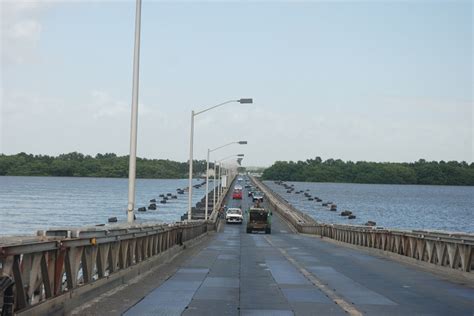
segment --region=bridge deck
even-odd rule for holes
[[[173,275],[125,312],[126,316],[135,315],[327,315],[362,315],[474,315],[474,289],[443,280],[431,274],[406,265],[330,243],[315,237],[295,234],[278,216],[273,216],[272,235],[245,234],[245,225],[228,225],[198,252],[179,265]],[[249,207],[250,201],[245,195],[242,201],[230,200],[228,206]]]

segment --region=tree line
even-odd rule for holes
[[[355,162],[349,161],[345,162],[339,159],[328,159],[324,161],[319,156],[314,159],[309,159],[305,161],[277,161],[263,172],[262,178],[266,180],[274,180],[316,182],[368,183],[377,184],[416,184],[439,185],[463,185],[474,186],[474,163],[469,164],[464,161],[460,162],[454,161],[428,161],[421,159],[415,162],[407,163],[371,162],[361,161]]]
[[[36,155],[21,153],[14,155],[8,155],[0,154],[0,176],[53,176],[84,177],[106,177],[123,178],[128,177],[129,161],[129,156],[118,156],[113,153],[98,154],[94,157],[76,152],[62,154],[58,156]],[[188,177],[188,163],[161,159],[155,159],[137,158],[136,166],[136,174],[138,178],[154,178],[171,179],[184,178]],[[206,168],[206,160],[194,160],[193,167],[193,171],[194,175],[205,174]],[[210,164],[210,168],[213,168],[213,164]]]

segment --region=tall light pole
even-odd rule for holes
[[[189,182],[188,191],[188,220],[192,220],[192,191],[193,161],[193,147],[194,125],[194,117],[198,115],[227,104],[236,102],[243,104],[249,104],[253,103],[253,98],[242,98],[237,100],[230,100],[216,105],[205,109],[198,112],[191,111],[191,117],[190,140],[189,164],[189,177],[188,184]]]
[[[218,184],[217,190],[218,194],[217,196],[218,202],[221,194],[222,184],[221,172],[222,168],[222,163],[219,163]]]
[[[208,174],[209,172],[209,165],[210,153],[215,151],[217,150],[233,144],[238,144],[243,145],[247,144],[247,141],[237,141],[235,142],[231,142],[215,148],[213,149],[208,149],[207,154],[206,176],[206,187],[205,206],[205,220],[209,219],[208,218],[208,204],[209,178]]]
[[[135,34],[134,53],[133,62],[133,72],[132,95],[131,129],[130,138],[129,172],[128,202],[127,211],[127,222],[131,224],[134,220],[135,191],[136,173],[136,161],[137,139],[138,109],[139,76],[140,39],[141,17],[141,0],[136,0]]]
[[[216,200],[216,188],[217,190],[216,183],[216,166],[217,162],[215,161],[214,161],[214,172],[213,177],[214,175],[213,186],[213,210],[215,210]]]
[[[244,157],[244,154],[238,154],[236,155],[232,155],[218,160],[219,164],[219,177],[218,175],[219,183],[217,187],[218,194],[217,199],[218,201],[219,199],[221,194],[222,186],[221,176],[222,164],[221,162],[237,157],[240,158]]]

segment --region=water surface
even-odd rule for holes
[[[345,224],[364,224],[369,220],[376,221],[377,225],[389,228],[414,229],[428,229],[474,233],[474,187],[460,186],[397,185],[369,184],[323,183],[301,182],[286,182],[295,186],[295,191],[306,190],[313,196],[321,198],[323,202],[330,201],[337,204],[338,212],[330,212],[328,208],[315,201],[309,201],[303,194],[287,193],[284,187],[276,184],[272,181],[264,181],[267,185],[282,196],[297,208],[321,222]],[[356,219],[350,220],[339,215],[342,210],[350,210],[356,215]]]
[[[37,230],[57,227],[91,225],[106,223],[109,217],[116,216],[121,221],[126,221],[126,214],[128,191],[128,179],[102,178],[39,177],[0,177],[0,235],[35,234]],[[159,194],[171,193],[176,195],[176,189],[187,187],[188,179],[138,179],[136,187],[136,207],[148,206],[148,201],[154,198],[158,199]],[[178,195],[178,200],[169,200],[167,204],[157,204],[158,211],[137,212],[138,220],[147,220],[169,222],[179,221],[181,215],[187,211],[188,196],[186,191],[184,195]],[[193,189],[193,205],[204,196],[205,186],[199,189]],[[194,179],[193,185],[203,181]]]

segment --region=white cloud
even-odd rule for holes
[[[131,102],[116,98],[106,91],[100,90],[94,90],[89,93],[91,99],[86,108],[92,113],[92,117],[96,120],[116,118],[124,118],[128,119],[130,117],[131,109]],[[167,116],[156,107],[143,104],[139,102],[138,108],[139,112],[139,118],[144,117],[150,118],[154,120],[167,121]]]
[[[92,116],[95,120],[120,117],[125,115],[129,112],[129,108],[126,102],[119,100],[114,100],[107,92],[103,91],[96,90],[91,92],[91,97],[92,99],[89,108],[92,108],[93,112]]]
[[[4,0],[0,2],[1,29],[0,38],[0,50],[2,67],[8,66],[12,64],[21,64],[38,61],[37,50],[41,36],[42,31],[41,16],[45,8],[50,7],[53,2],[46,1]]]
[[[7,119],[8,118],[12,119],[16,116],[37,116],[42,115],[45,113],[59,112],[63,111],[63,107],[64,101],[55,98],[36,95],[26,92],[14,91],[10,90],[8,91],[3,91],[1,102],[3,116]]]
[[[8,31],[6,37],[11,40],[19,40],[34,41],[38,41],[40,37],[41,29],[41,25],[38,21],[34,20],[22,20],[12,25]]]

